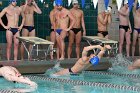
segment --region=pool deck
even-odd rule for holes
[[[0,61],[0,64],[2,64],[6,66],[11,66],[15,67],[23,74],[27,74],[34,73],[32,74],[39,73],[44,73],[47,69],[51,68],[55,65],[56,61],[57,60],[50,60],[44,61],[46,60],[36,61],[26,61],[28,60],[24,61],[19,61],[21,60],[17,61],[12,61],[12,60],[10,61]],[[91,67],[88,69],[86,70],[95,70],[93,71],[97,70],[98,71],[103,70],[107,70],[111,65],[108,61],[107,63],[107,58],[102,58],[101,63],[100,61],[99,65],[92,67]],[[66,59],[60,62],[61,66],[61,67],[66,68],[71,68],[75,63],[77,59],[73,58],[69,59]]]

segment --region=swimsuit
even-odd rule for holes
[[[8,30],[12,32],[13,36],[14,35],[19,31],[18,28],[9,28]]]
[[[140,28],[134,28],[134,30],[138,32],[139,35],[140,33]]]
[[[107,34],[108,36],[108,31],[99,31],[97,32],[101,34],[105,37]]]
[[[32,32],[32,30],[36,29],[33,27],[35,26],[23,26],[23,28],[29,30],[27,31]]]
[[[119,25],[119,29],[124,29],[126,33],[128,31],[129,27],[130,26]]]
[[[56,29],[56,32],[60,35],[62,30],[63,29]]]
[[[81,28],[72,28],[71,30],[76,34],[81,31]]]

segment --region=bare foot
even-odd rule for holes
[[[64,60],[64,58],[62,57],[58,60]]]

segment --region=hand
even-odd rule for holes
[[[70,29],[68,28],[66,29],[63,30],[65,31],[70,31]]]
[[[34,82],[32,81],[28,84],[33,87],[37,87],[38,85]]]
[[[32,0],[32,4],[35,5],[37,3],[33,0]]]
[[[84,31],[83,34],[83,36],[86,36],[86,31]]]
[[[10,27],[8,26],[4,26],[5,29],[10,29]]]
[[[132,33],[132,30],[130,29],[127,30],[129,31],[127,32]]]
[[[108,45],[103,46],[108,49],[111,49],[111,47],[112,46]]]
[[[18,27],[18,30],[21,31],[22,27],[20,27],[22,26]]]

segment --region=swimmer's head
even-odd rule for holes
[[[56,5],[58,10],[61,11],[62,10],[63,2],[62,0],[55,0]]]
[[[73,0],[73,2],[72,3],[74,8],[79,8],[78,1],[77,0]]]
[[[11,5],[12,4],[14,6],[16,6],[17,2],[17,0],[11,0],[9,1]]]
[[[107,10],[104,11],[107,12],[111,13],[112,9],[112,8],[113,7],[109,6],[108,5]]]
[[[55,0],[56,6],[63,6],[63,1],[61,0]]]
[[[123,3],[126,8],[130,7],[128,5],[128,0],[124,0],[124,3]]]

